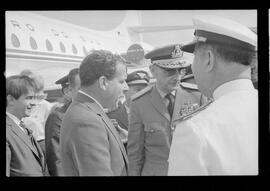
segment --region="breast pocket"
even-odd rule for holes
[[[146,145],[157,146],[165,146],[167,143],[169,138],[167,133],[166,130],[168,125],[166,123],[158,122],[153,122],[155,123],[150,123],[145,125],[144,129],[145,135],[145,139]]]

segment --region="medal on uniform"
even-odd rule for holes
[[[193,112],[197,109],[199,108],[199,104],[195,103],[187,102],[188,103],[184,103],[183,107],[181,108],[179,113],[181,118],[182,117],[183,117],[188,115]]]

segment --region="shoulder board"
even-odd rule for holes
[[[183,121],[190,118],[194,116],[200,112],[208,107],[213,101],[211,100],[209,101],[205,104],[201,106],[192,112],[188,114],[181,117],[180,120]]]
[[[198,90],[198,88],[197,84],[195,84],[184,82],[182,82],[180,83],[181,87],[195,90]]]
[[[131,99],[132,101],[137,99],[142,96],[146,94],[146,93],[151,91],[153,87],[152,85],[146,87],[145,88],[131,96]]]

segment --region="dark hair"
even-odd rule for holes
[[[34,73],[29,69],[25,69],[21,71],[20,74],[21,75],[30,77],[34,75]]]
[[[27,76],[35,81],[36,85],[36,91],[38,92],[44,89],[44,80],[42,76],[34,73],[30,70],[28,69],[24,69],[26,70],[21,71],[20,75],[23,76]]]
[[[68,75],[68,81],[70,86],[73,87],[74,87],[75,83],[75,79],[76,75],[79,75],[79,68],[75,68],[71,70]]]
[[[84,58],[80,66],[79,71],[80,78],[81,82],[81,86],[88,86],[93,84],[100,76],[104,76],[108,78],[109,80],[113,79],[116,71],[116,65],[117,61],[126,64],[126,62],[121,56],[114,54],[109,51],[105,50],[93,50],[89,55]]]
[[[251,65],[253,57],[255,53],[255,51],[251,51],[246,49],[241,49],[237,47],[233,46],[226,45],[218,43],[208,42],[204,43],[201,42],[197,43],[196,47],[201,48],[207,46],[211,46],[212,50],[220,57],[224,60],[230,62],[236,62],[247,66],[250,65]]]
[[[36,90],[36,85],[34,80],[27,76],[17,75],[13,75],[15,76],[11,76],[7,78],[6,79],[6,97],[9,95],[13,96],[16,100],[20,98],[21,95],[26,94],[30,91],[29,90],[33,89],[34,93]],[[7,107],[7,104],[6,105]]]

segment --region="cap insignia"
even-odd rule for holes
[[[183,51],[181,49],[181,45],[179,44],[177,45],[175,45],[175,49],[173,51],[171,56],[173,57],[171,58],[176,58],[184,56],[183,55]]]
[[[144,73],[139,73],[138,71],[137,75],[142,79],[147,75]]]

